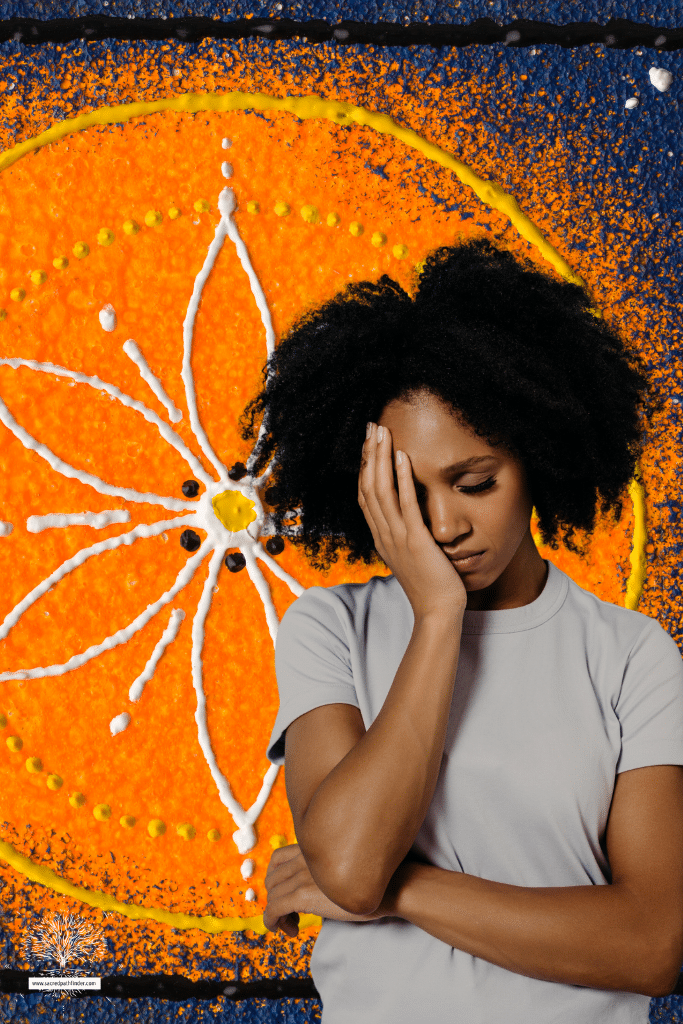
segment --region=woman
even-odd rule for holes
[[[310,969],[323,1003],[323,1024],[447,1024],[598,1024],[646,1024],[650,997],[671,993],[683,959],[683,671],[677,646],[656,620],[600,600],[540,556],[529,529],[533,506],[544,542],[582,552],[574,531],[592,532],[599,510],[618,516],[642,446],[644,416],[657,407],[639,359],[591,308],[581,288],[555,280],[483,239],[430,255],[422,269],[412,298],[390,279],[356,285],[295,325],[276,351],[263,392],[246,408],[265,417],[259,466],[277,453],[278,488],[271,495],[278,528],[294,506],[302,514],[298,541],[321,570],[343,549],[350,560],[383,561],[392,572],[364,583],[310,588],[288,609],[280,625],[275,653],[280,702],[268,758],[285,766],[287,791],[298,843],[275,851],[267,873],[266,927],[295,936],[301,911],[324,917]]]

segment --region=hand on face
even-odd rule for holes
[[[370,436],[365,440],[359,479],[358,500],[372,533],[377,551],[399,581],[411,604],[416,618],[433,613],[463,613],[467,602],[467,592],[461,578],[449,559],[439,547],[424,522],[415,491],[410,460],[406,453],[402,452],[402,461],[396,464],[398,495],[394,486],[392,459],[393,440],[387,427],[381,428],[383,435],[378,443],[378,426],[372,423]]]

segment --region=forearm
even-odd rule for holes
[[[417,621],[409,644],[380,713],[366,732],[315,791],[297,834],[298,842],[321,889],[337,904],[358,913],[369,913],[377,907],[396,868],[406,856],[423,821],[433,795],[440,768],[460,646],[462,614]]]
[[[537,888],[509,885],[408,860],[395,873],[382,904],[385,915],[401,917],[449,945],[518,974],[545,981],[593,988],[634,992],[651,996],[668,994],[669,955],[649,929],[626,891],[614,885]]]

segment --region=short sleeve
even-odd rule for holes
[[[616,712],[621,725],[622,747],[615,774],[640,767],[663,764],[683,764],[683,660],[675,642],[656,620],[651,618],[631,650],[626,666]]]
[[[336,703],[343,703],[360,707],[353,682],[348,636],[342,620],[345,606],[330,588],[311,587],[289,606],[279,625],[275,647],[275,666],[279,695],[279,708],[267,751],[268,760],[277,764],[284,764],[284,734],[289,725],[301,715],[319,706]]]

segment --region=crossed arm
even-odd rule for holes
[[[508,885],[410,860],[409,853],[432,798],[438,776],[459,653],[463,603],[455,589],[439,604],[421,603],[420,594],[439,595],[438,578],[446,589],[455,574],[430,536],[417,563],[425,568],[426,587],[402,554],[407,546],[401,523],[416,537],[423,522],[399,470],[402,521],[392,514],[387,480],[372,490],[375,544],[407,592],[416,615],[413,635],[381,711],[366,732],[358,709],[342,703],[319,707],[295,720],[286,732],[286,785],[299,845],[275,850],[267,873],[268,905],[263,919],[268,928],[296,935],[301,911],[343,921],[371,921],[381,917],[400,917],[452,946],[514,972],[552,982],[662,996],[673,990],[683,959],[683,767],[659,764],[618,775],[605,839],[613,878],[612,885],[536,888]]]

